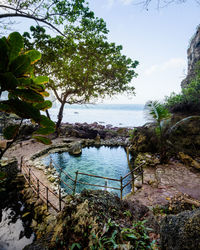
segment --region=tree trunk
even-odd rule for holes
[[[63,114],[65,103],[65,99],[64,99],[61,104],[57,118],[58,118],[56,125],[56,136],[58,137],[60,133],[60,126],[63,118]]]

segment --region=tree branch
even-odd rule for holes
[[[50,23],[41,18],[38,18],[34,16],[29,15],[25,13],[26,14],[18,13],[9,13],[5,14],[0,14],[0,20],[1,18],[14,17],[20,17],[25,18],[32,19],[37,22],[41,22],[48,25],[50,27],[56,31],[63,36],[66,37],[66,35],[60,31],[60,30]],[[1,4],[0,6],[1,8]]]

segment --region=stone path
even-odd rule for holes
[[[11,157],[15,156],[17,158],[19,165],[21,160],[22,155],[25,162],[29,160],[33,155],[49,147],[41,143],[36,142],[32,140],[27,140],[17,144],[13,146],[6,152],[5,157]],[[33,166],[31,166],[31,171],[40,181],[42,183],[51,190],[52,190],[52,184],[47,178],[47,177],[43,171]],[[51,203],[57,208],[59,208],[59,202],[57,198],[56,198],[50,191],[48,195]],[[54,140],[52,140],[52,144],[54,145],[58,144],[63,143],[63,138],[58,138]],[[46,197],[46,188],[42,185],[40,185],[40,190],[43,196]],[[52,209],[49,211],[54,212]],[[62,202],[62,208],[64,204]]]
[[[158,165],[154,168],[146,168],[144,172],[144,183],[141,189],[140,189],[134,194],[129,194],[125,199],[135,200],[139,200],[145,205],[149,206],[153,206],[157,204],[165,204],[168,202],[168,198],[172,197],[176,194],[180,192],[185,193],[198,200],[200,200],[200,172],[194,169],[192,169],[184,165],[179,162],[171,162],[170,164],[162,165]]]

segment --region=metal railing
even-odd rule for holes
[[[120,199],[124,198],[123,197],[123,191],[128,185],[132,184],[132,192],[134,192],[135,186],[135,181],[140,175],[141,177],[142,185],[144,180],[143,173],[143,164],[134,169],[124,176],[118,179],[90,174],[76,171],[74,179],[60,167],[54,163],[51,162],[57,169],[59,171],[58,184],[58,195],[54,192],[47,186],[43,183],[38,178],[31,169],[31,166],[26,165],[23,161],[23,157],[21,157],[20,168],[21,173],[23,174],[25,179],[29,185],[35,193],[38,199],[40,198],[42,201],[46,203],[47,209],[51,207],[57,212],[61,211],[65,203],[66,202],[62,199],[61,188],[61,183],[65,187],[69,189],[74,196],[75,192],[76,194],[77,184],[81,184],[91,186],[97,187],[104,188],[104,190],[111,189],[120,191]],[[105,185],[100,185],[82,181],[78,180],[79,175],[88,176],[92,178],[103,179],[105,180]],[[108,186],[108,181],[113,181],[119,183],[118,187]],[[62,179],[61,173],[70,180],[73,184],[72,186],[65,180]],[[127,183],[123,184],[128,177],[129,179],[131,175],[131,180],[127,181]]]
[[[59,180],[58,189],[58,194],[57,194],[53,191],[46,185],[39,180],[39,179],[34,173],[31,169],[31,166],[27,165],[23,162],[23,157],[21,157],[20,167],[20,171],[23,175],[25,179],[28,184],[32,189],[36,195],[39,200],[39,198],[45,203],[46,203],[47,210],[51,207],[57,212],[61,211],[64,204],[65,203],[63,199],[62,198],[61,191],[60,182]]]

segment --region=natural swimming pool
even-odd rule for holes
[[[75,172],[77,171],[93,175],[96,175],[120,180],[119,179],[124,176],[130,172],[127,160],[126,150],[122,147],[110,147],[102,146],[98,148],[94,147],[82,148],[82,154],[78,156],[71,156],[68,152],[60,153],[53,153],[44,158],[43,161],[46,165],[50,164],[51,158],[55,165],[60,167],[66,172],[75,180]],[[92,184],[104,186],[105,184],[105,180],[100,178],[96,178],[88,176],[82,175],[78,175],[78,181],[82,182],[86,182]],[[84,188],[91,189],[105,189],[99,187],[77,183],[76,193],[80,193]],[[120,182],[109,180],[107,182],[107,187],[111,186],[113,187],[120,188]],[[68,178],[61,172],[61,178],[68,184],[73,185],[72,181]],[[123,196],[131,191],[131,185],[128,185],[123,191]],[[108,188],[106,189],[109,191],[116,192],[119,196],[120,191]],[[130,176],[124,180],[123,185],[130,181]],[[61,184],[61,187],[66,189],[66,192],[69,192],[65,185]]]

